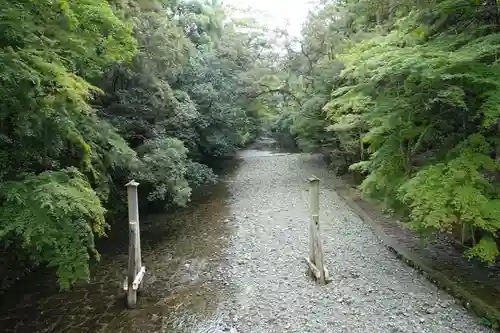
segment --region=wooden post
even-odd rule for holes
[[[310,276],[317,279],[322,285],[326,284],[328,277],[328,272],[324,266],[323,257],[323,253],[319,229],[319,179],[314,176],[308,179],[309,184],[310,208],[311,218],[309,228],[309,257],[305,259],[309,267],[309,272]]]
[[[319,179],[313,177],[308,179],[309,185],[309,205],[310,215],[309,232],[309,261],[315,265],[316,242],[315,240],[316,238],[315,232],[316,234],[315,222],[317,218],[319,222]],[[310,271],[310,276],[314,278],[315,276],[312,268]]]
[[[140,230],[139,218],[138,203],[138,195],[137,191],[139,183],[133,180],[125,185],[127,187],[128,205],[128,214],[130,223],[134,222],[137,226],[136,241],[136,249],[135,253],[137,266],[136,273],[137,274],[141,267],[141,263]]]
[[[124,290],[127,291],[127,306],[131,308],[135,307],[137,300],[137,292],[140,287],[142,287],[142,282],[145,271],[145,267],[142,266],[140,239],[140,231],[138,205],[138,201],[137,188],[139,184],[133,180],[125,185],[127,187],[128,201],[129,231],[129,237],[128,270],[126,280],[124,284]]]
[[[129,224],[129,250],[128,263],[127,286],[127,307],[131,308],[135,307],[137,300],[137,290],[134,290],[133,286],[133,282],[136,276],[137,264],[135,253],[138,251],[136,247],[138,226],[136,222],[131,221]]]

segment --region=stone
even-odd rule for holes
[[[432,308],[427,308],[426,311],[427,314],[434,314],[436,313],[436,309],[431,307]]]

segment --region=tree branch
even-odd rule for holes
[[[250,97],[253,98],[257,98],[263,95],[267,94],[280,93],[288,96],[295,100],[300,107],[302,107],[302,104],[299,98],[293,94],[293,93],[286,89],[282,88],[273,88],[275,89],[271,89],[263,91],[262,91]]]

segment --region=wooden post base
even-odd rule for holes
[[[309,274],[312,278],[318,281],[321,281],[321,273],[319,269],[316,266],[309,258],[305,257],[303,259],[307,265]],[[328,271],[326,267],[324,267],[324,272],[325,284],[331,282],[330,276]]]
[[[128,308],[134,308],[136,307],[137,299],[137,295],[146,271],[146,267],[142,266],[131,284],[129,284],[128,276],[125,277],[123,284],[123,289],[126,293],[127,305]],[[132,285],[131,286],[130,290],[128,285]]]

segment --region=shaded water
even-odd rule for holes
[[[224,260],[223,251],[228,246],[230,231],[229,222],[233,214],[229,203],[230,195],[227,181],[238,167],[237,160],[225,162],[230,166],[219,184],[209,189],[210,193],[201,202],[193,203],[190,207],[171,214],[148,215],[141,211],[141,230],[143,263],[147,269],[144,291],[140,295],[137,310],[126,310],[121,284],[126,273],[127,261],[127,231],[112,240],[113,248],[104,252],[100,262],[95,268],[89,284],[81,284],[66,292],[58,292],[53,277],[36,275],[17,285],[3,297],[0,312],[0,326],[3,332],[66,332],[70,333],[97,332],[201,332],[212,329],[208,326],[218,324],[217,308],[219,299],[230,297],[230,287],[220,279],[218,273],[223,270]],[[204,327],[198,327],[202,322]]]

